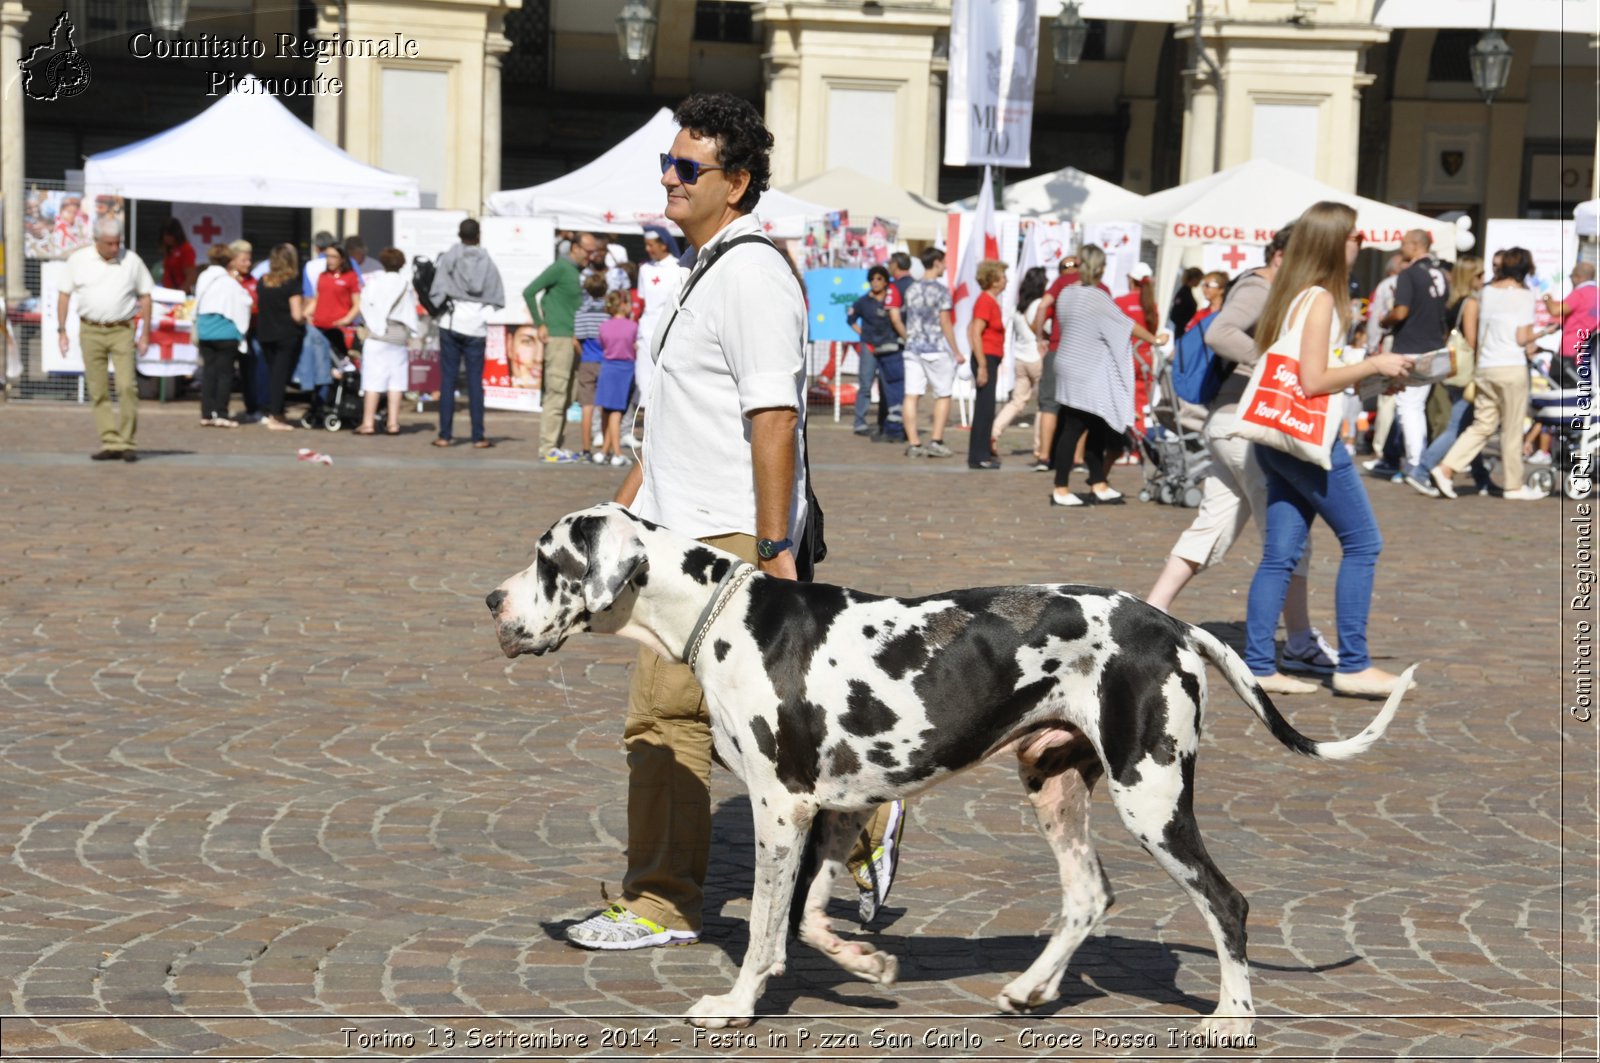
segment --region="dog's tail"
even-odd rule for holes
[[[1397,713],[1417,666],[1413,664],[1401,674],[1394,690],[1388,697],[1379,713],[1360,733],[1348,739],[1336,741],[1315,741],[1301,734],[1283,717],[1239,656],[1233,649],[1205,630],[1193,626],[1192,631],[1195,642],[1203,654],[1222,674],[1236,693],[1249,706],[1277,740],[1293,751],[1311,757],[1336,760],[1350,759],[1365,752],[1382,737]]]

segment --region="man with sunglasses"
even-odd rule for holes
[[[563,255],[524,288],[523,297],[544,346],[542,375],[540,457],[547,464],[569,464],[578,461],[577,454],[563,446],[567,411],[573,400],[576,381],[577,347],[575,337],[575,319],[581,297],[581,277],[604,250],[603,242],[594,233],[578,233]]]
[[[749,101],[727,94],[700,94],[687,99],[674,114],[680,130],[661,162],[666,214],[695,249],[696,260],[682,293],[664,314],[644,355],[654,364],[644,402],[650,420],[646,445],[614,499],[643,517],[736,554],[769,575],[792,580],[798,576],[794,550],[807,521],[803,448],[806,376],[803,346],[806,310],[800,286],[785,256],[761,236],[761,222],[751,214],[769,183],[772,136]],[[620,903],[567,929],[567,940],[585,949],[626,950],[697,941],[711,838],[710,777],[712,746],[708,706],[690,668],[642,649],[632,676],[624,735],[629,770],[627,867]],[[878,833],[883,869],[873,907],[886,895],[897,837],[891,822]]]

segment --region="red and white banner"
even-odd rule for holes
[[[1264,265],[1264,245],[1229,243],[1208,243],[1203,245],[1201,267],[1206,272],[1222,271],[1232,278],[1244,271]]]
[[[944,162],[948,166],[996,165],[1015,167],[1030,166],[1031,136],[1040,26],[1037,0],[952,0]]]
[[[197,268],[202,270],[206,269],[208,248],[216,244],[226,244],[241,238],[241,207],[212,204],[172,203],[172,216],[179,220],[189,241],[195,247]],[[265,257],[265,249],[259,248],[253,250],[256,258]]]
[[[1129,289],[1127,277],[1132,268],[1140,261],[1141,227],[1138,222],[1103,222],[1086,224],[1082,244],[1099,246],[1107,257],[1102,281],[1115,297],[1126,294]]]
[[[1008,270],[1015,267],[1017,259],[1019,219],[1013,212],[994,212],[990,175],[987,170],[975,212],[947,214],[946,263],[946,280],[952,292],[956,335],[964,358],[970,355],[967,330],[979,290],[976,279],[977,266],[986,258],[1006,262]],[[1009,300],[1002,298],[1002,311],[1009,313]]]

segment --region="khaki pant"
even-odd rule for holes
[[[1509,491],[1523,487],[1522,431],[1530,391],[1528,369],[1523,366],[1478,369],[1475,378],[1474,421],[1464,430],[1439,464],[1455,473],[1467,467],[1498,429],[1503,463],[1502,488]]]
[[[132,325],[107,327],[80,320],[80,347],[83,357],[85,381],[102,449],[119,451],[135,449],[138,401],[134,330]],[[112,410],[107,363],[115,370],[118,394],[118,410]]]
[[[624,737],[629,771],[627,871],[623,883],[622,902],[632,913],[672,929],[699,931],[702,921],[703,890],[711,841],[710,777],[712,761],[710,718],[702,690],[687,665],[668,661],[641,647],[631,681]],[[852,863],[864,860],[882,839],[888,806],[879,807],[850,858]],[[701,540],[755,564],[755,537],[733,533]]]
[[[1203,430],[1203,438],[1213,460],[1212,470],[1202,483],[1202,501],[1190,526],[1180,536],[1170,553],[1204,570],[1221,561],[1248,522],[1253,518],[1264,540],[1267,520],[1267,476],[1254,455],[1254,444],[1245,439],[1227,436],[1236,423],[1236,413],[1230,409],[1226,412],[1214,412],[1207,418]],[[1294,573],[1303,578],[1308,576],[1312,549],[1309,536]]]
[[[1014,386],[1008,401],[997,413],[991,431],[991,438],[996,441],[1014,419],[1022,414],[1037,391],[1043,368],[1043,359],[1029,362],[1018,359],[1014,363],[1015,375]],[[1034,436],[1036,453],[1038,449],[1039,434],[1036,426]]]
[[[567,411],[573,401],[576,379],[575,368],[577,348],[574,337],[552,337],[545,343],[542,370],[541,421],[539,454],[543,457],[563,445]]]

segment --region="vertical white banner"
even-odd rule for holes
[[[1038,0],[952,0],[944,164],[950,166],[993,165],[1023,168],[1030,165],[1031,133],[1039,40]]]
[[[1127,274],[1140,259],[1141,225],[1135,222],[1103,222],[1085,224],[1083,243],[1098,245],[1106,254],[1106,264],[1102,281],[1115,297],[1128,292]]]
[[[196,250],[197,269],[204,270],[207,266],[207,251],[215,244],[225,244],[241,238],[241,208],[236,206],[209,204],[172,203],[172,216],[180,221],[189,240]],[[261,257],[261,249],[256,249],[257,257]]]

